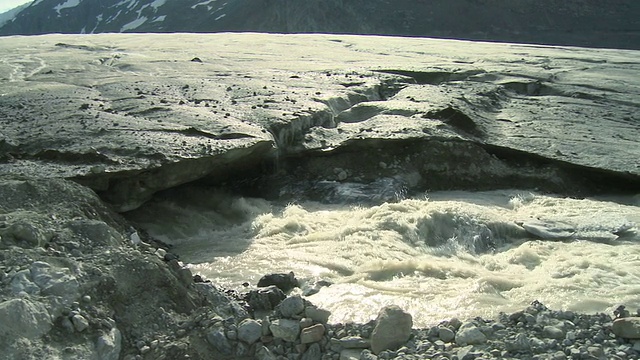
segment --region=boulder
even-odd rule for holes
[[[626,317],[624,318],[619,318],[614,321],[611,328],[612,331],[616,336],[628,339],[640,339],[640,317]]]
[[[245,298],[252,310],[256,311],[269,310],[273,310],[280,302],[286,298],[286,296],[281,289],[273,285],[268,287],[255,290],[253,290],[247,294]]]
[[[210,329],[206,336],[208,343],[216,350],[221,354],[225,356],[229,356],[233,353],[233,349],[232,345],[227,338],[222,327],[215,327]]]
[[[447,342],[447,343],[452,341],[455,339],[455,335],[454,331],[446,327],[440,327],[438,330],[438,336],[442,341]]]
[[[49,331],[52,325],[50,316],[46,308],[41,303],[33,302],[27,299],[17,298],[0,303],[0,334],[2,337],[15,338],[36,338],[41,336]]]
[[[289,342],[295,342],[298,338],[300,331],[299,321],[295,320],[287,319],[276,319],[271,322],[270,329],[274,337],[282,339]]]
[[[304,312],[305,310],[305,316],[312,319],[314,321],[320,323],[327,324],[329,318],[331,314],[331,312],[327,310],[318,308],[315,306],[306,306]]]
[[[377,354],[384,350],[395,350],[408,341],[411,334],[411,330],[413,325],[412,316],[394,304],[381,309],[376,320],[374,329],[371,336],[371,348],[374,353]]]
[[[464,323],[460,328],[456,334],[455,339],[456,344],[460,346],[483,344],[487,339],[483,332],[472,323]]]
[[[99,360],[118,360],[120,357],[122,336],[120,331],[114,327],[108,332],[102,335],[97,339],[95,347],[98,354]]]
[[[304,300],[299,296],[292,296],[285,299],[278,305],[278,309],[283,317],[290,318],[300,314],[304,311],[305,307]]]
[[[301,358],[301,360],[321,360],[322,358],[322,352],[319,344],[318,343],[314,343],[309,346],[309,347],[303,354]]]
[[[262,335],[262,327],[261,323],[255,320],[251,319],[244,319],[238,326],[238,339],[248,344],[252,344],[258,340]]]
[[[260,287],[266,287],[274,285],[280,289],[284,292],[288,292],[294,288],[299,286],[298,281],[295,277],[294,272],[287,273],[289,274],[281,273],[270,274],[264,276],[258,281],[257,286]]]

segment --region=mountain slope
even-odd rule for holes
[[[640,44],[640,2],[633,0],[522,0],[518,1],[492,0],[298,0],[37,0],[14,19],[0,28],[0,35],[58,33],[151,32],[202,32],[251,31],[291,33],[310,32],[423,36],[468,39],[638,49]]]

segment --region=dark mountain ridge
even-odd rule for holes
[[[326,33],[419,36],[496,41],[629,49],[640,49],[640,2],[633,0],[520,0],[516,1],[496,0],[291,0],[37,0],[0,28],[0,35],[27,35],[51,33],[172,32],[225,32],[248,31],[282,33]]]

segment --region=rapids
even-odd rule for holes
[[[286,203],[238,196],[215,190],[190,187],[166,192],[126,216],[154,237],[174,245],[173,250],[193,271],[226,288],[242,290],[245,282],[255,284],[263,274],[292,271],[309,286],[319,280],[330,281],[331,285],[308,297],[311,302],[332,311],[331,322],[369,322],[384,305],[396,304],[413,314],[415,326],[427,326],[449,318],[494,317],[500,312],[516,311],[536,299],[553,308],[586,312],[612,311],[620,303],[632,309],[640,307],[640,233],[640,200],[638,196],[575,199],[515,190],[481,192],[435,192],[375,205],[330,204],[308,201]]]

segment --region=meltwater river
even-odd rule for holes
[[[311,302],[332,311],[331,322],[369,322],[384,305],[396,304],[413,314],[415,326],[428,326],[448,318],[494,317],[499,313],[519,310],[535,299],[552,308],[588,312],[610,311],[621,303],[634,310],[640,305],[640,197],[572,199],[515,190],[484,192],[435,192],[397,202],[371,206],[331,205],[314,202],[284,203],[230,195],[219,191],[196,188],[185,188],[164,194],[127,216],[157,238],[175,245],[174,250],[192,270],[225,287],[242,290],[245,282],[255,284],[263,274],[292,271],[308,283],[325,279],[333,284],[308,297]]]

